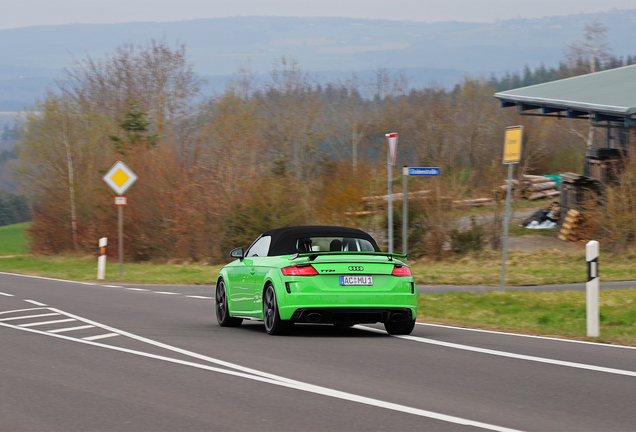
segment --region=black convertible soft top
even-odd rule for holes
[[[291,227],[274,229],[263,233],[263,236],[271,236],[271,242],[268,256],[277,256],[297,253],[296,245],[298,239],[312,237],[338,237],[364,239],[370,242],[377,253],[381,251],[373,237],[361,230],[353,228],[332,226],[298,226],[296,227]]]

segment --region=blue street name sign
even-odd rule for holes
[[[409,167],[408,170],[408,175],[411,176],[439,176],[440,174],[440,169],[437,167]]]

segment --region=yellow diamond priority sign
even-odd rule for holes
[[[103,180],[119,195],[123,195],[128,188],[138,179],[137,175],[128,167],[123,162],[119,161],[104,175]]]

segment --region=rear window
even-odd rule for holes
[[[341,251],[354,251],[375,252],[374,246],[366,239],[342,237],[305,237],[296,239],[296,251],[300,253],[307,252],[318,252]]]

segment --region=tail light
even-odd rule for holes
[[[290,266],[282,268],[281,271],[284,276],[314,276],[319,274],[315,268],[311,265],[293,265],[295,266]]]
[[[393,268],[392,274],[393,276],[404,277],[408,277],[412,276],[412,273],[409,267],[405,266],[401,266],[395,265],[394,270]]]

